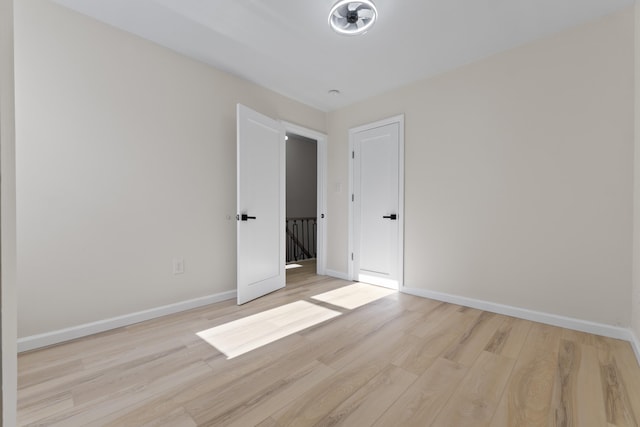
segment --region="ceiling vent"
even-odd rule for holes
[[[351,1],[339,0],[331,9],[328,20],[332,29],[338,33],[344,35],[354,35],[363,34],[375,23],[377,16],[377,9],[371,0],[355,1]]]

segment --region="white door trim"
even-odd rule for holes
[[[325,134],[291,123],[286,121],[281,121],[286,133],[291,133],[315,140],[317,141],[317,241],[317,275],[326,275],[326,249],[327,227],[326,202],[327,156],[328,136]]]
[[[404,285],[404,114],[403,114],[349,129],[349,149],[348,154],[349,158],[348,162],[349,166],[349,208],[348,213],[349,217],[348,230],[348,274],[349,280],[357,280],[357,275],[354,269],[354,258],[358,256],[358,249],[354,243],[354,210],[353,206],[354,184],[354,175],[353,158],[355,135],[360,132],[396,123],[399,125],[399,178],[398,182],[399,188],[398,224],[399,228],[398,243],[398,270],[399,274],[398,281],[398,289],[403,291]]]

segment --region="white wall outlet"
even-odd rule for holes
[[[173,274],[183,274],[184,272],[184,259],[182,258],[173,258]]]

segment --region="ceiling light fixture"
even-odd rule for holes
[[[378,14],[375,6],[371,0],[351,1],[353,0],[340,0],[331,8],[328,19],[329,24],[334,31],[343,35],[353,35],[364,34],[375,23]]]

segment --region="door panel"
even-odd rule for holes
[[[354,233],[357,256],[354,260],[356,280],[397,288],[399,276],[398,237],[400,231],[398,218],[399,206],[399,123],[394,123],[355,133],[354,146]]]
[[[276,290],[285,286],[284,232],[285,216],[285,136],[283,126],[277,121],[238,104],[237,111],[237,175],[237,296],[238,304],[242,304]]]

